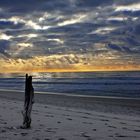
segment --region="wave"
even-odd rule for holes
[[[60,73],[55,74],[55,76],[58,75],[58,77],[54,77],[54,72],[50,77],[51,73],[49,76],[45,76],[49,74],[47,73],[39,73],[35,75],[37,76],[33,78],[33,84],[36,92],[53,92],[69,94],[85,95],[96,96],[94,95],[103,96],[126,97],[140,97],[140,72],[119,72],[97,73],[93,73],[89,72],[91,73],[70,73],[71,77],[68,77],[68,73],[64,73],[58,74]],[[4,77],[0,78],[0,88],[2,89],[15,90],[23,90],[24,92],[24,85],[25,80],[24,76],[19,74],[18,76],[16,75],[10,75],[10,77]]]

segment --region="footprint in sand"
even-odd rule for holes
[[[102,117],[105,118],[105,116],[103,115],[98,115],[98,117]]]
[[[108,127],[116,129],[118,127],[112,126],[108,126]]]
[[[38,129],[33,132],[37,133],[35,132],[40,132],[40,130],[39,131]]]
[[[123,130],[128,130],[128,128],[126,127],[122,127]]]
[[[65,118],[68,120],[73,120],[70,118]]]
[[[87,132],[82,132],[81,135],[83,137],[90,138],[90,136],[85,133]]]
[[[90,122],[81,122],[84,124],[91,124],[92,125],[94,123]]]
[[[54,133],[56,133],[56,131],[50,130],[45,130],[45,132]]]
[[[127,137],[129,136],[122,135],[118,135],[120,134],[116,135],[116,137],[121,137],[119,138]]]
[[[46,128],[49,130],[57,130],[59,128]]]
[[[58,121],[56,122],[59,124],[62,122]]]
[[[84,116],[81,118],[88,119],[89,119],[89,117]]]
[[[107,126],[110,124],[106,123],[104,124]]]
[[[7,122],[1,122],[1,124],[7,124]],[[3,119],[3,121],[4,121],[4,120]]]
[[[41,124],[39,126],[43,127],[45,125]]]
[[[63,114],[62,115],[62,116],[66,116],[69,117],[71,115]]]
[[[24,136],[28,135],[28,133],[21,133],[22,136]]]
[[[118,119],[116,120],[120,119],[117,117],[113,117],[113,119]]]
[[[5,133],[7,131],[5,130],[1,130],[1,133]]]
[[[140,132],[140,130],[132,130],[136,132]]]
[[[13,134],[16,136],[19,134],[15,133]]]
[[[132,138],[136,138],[136,136],[132,136],[128,135],[130,136],[124,135],[122,135],[118,133],[115,133],[115,136],[121,138],[130,138],[128,139]]]
[[[41,140],[38,138],[34,139],[37,140]]]
[[[60,138],[57,140],[67,140],[64,138]]]
[[[113,135],[109,135],[109,137],[115,137]]]
[[[52,115],[45,115],[45,117],[55,117]]]
[[[92,138],[88,138],[87,140],[94,140]]]
[[[121,124],[125,124],[127,123],[121,122],[119,123]]]
[[[87,115],[93,115],[90,113],[83,113]]]
[[[110,120],[104,119],[100,119],[100,121],[103,121],[108,122]]]

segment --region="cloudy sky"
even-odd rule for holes
[[[40,71],[84,71],[107,70],[140,70],[140,0],[21,0],[0,0],[0,65],[1,63],[0,72],[11,72]]]

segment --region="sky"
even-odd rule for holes
[[[24,1],[16,0],[0,0],[0,65],[1,63],[0,73],[17,72],[66,72],[93,71],[140,70],[140,0],[22,0]]]

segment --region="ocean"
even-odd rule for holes
[[[101,96],[125,97],[138,98],[140,98],[140,72],[77,72],[75,73],[30,73],[33,77],[33,84],[35,92],[46,92],[59,93],[80,95]],[[0,74],[0,89],[9,90],[17,90],[24,91],[25,81],[25,74],[19,74],[13,73],[15,74]]]

